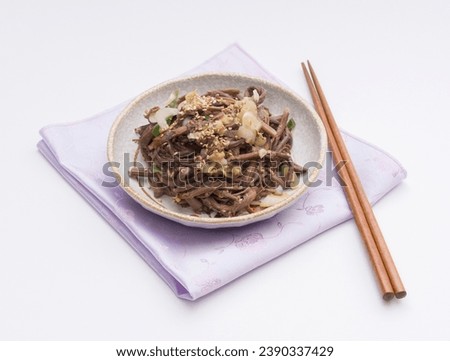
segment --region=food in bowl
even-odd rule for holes
[[[194,90],[180,97],[177,90],[173,91],[164,105],[150,107],[144,114],[149,123],[136,128],[138,150],[147,164],[144,168],[134,167],[129,170],[130,176],[140,179],[146,178],[155,198],[169,196],[180,206],[189,207],[197,214],[203,212],[212,217],[230,217],[257,212],[278,202],[283,198],[283,189],[297,187],[299,174],[304,170],[292,160],[291,150],[293,139],[291,131],[295,126],[295,120],[289,117],[289,110],[285,109],[282,114],[274,115],[264,104],[266,93],[265,88],[249,86],[241,95],[241,90],[232,88],[208,91],[201,95]]]

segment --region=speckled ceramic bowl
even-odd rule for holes
[[[132,161],[137,145],[131,140],[136,137],[134,129],[147,123],[143,115],[145,110],[153,106],[163,104],[174,89],[180,89],[180,94],[184,94],[195,89],[200,93],[213,89],[238,88],[243,91],[250,86],[262,86],[268,91],[264,104],[271,110],[272,114],[281,114],[284,108],[289,108],[291,117],[295,119],[296,125],[293,131],[294,137],[292,155],[295,162],[302,165],[312,161],[323,164],[326,148],[326,134],[322,123],[316,112],[302,99],[290,91],[279,85],[257,78],[239,74],[229,73],[205,73],[169,81],[158,85],[144,92],[131,102],[118,116],[111,129],[108,142],[107,153],[109,161],[121,165],[113,168],[115,173],[121,175],[118,179],[122,188],[134,199],[148,210],[161,216],[188,226],[207,228],[232,227],[241,226],[267,219],[293,204],[307,190],[307,185],[301,182],[298,187],[284,191],[286,195],[281,201],[261,211],[254,213],[225,218],[212,218],[205,214],[195,215],[190,208],[184,208],[178,205],[169,197],[164,196],[158,199],[151,197],[152,191],[147,188],[143,190],[136,180],[130,179],[126,182],[127,177],[124,165],[124,155],[129,154]],[[315,168],[310,171],[308,179],[312,181],[317,178],[319,170]],[[144,165],[143,159],[137,158]]]

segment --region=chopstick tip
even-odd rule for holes
[[[405,297],[406,297],[407,293],[406,291],[399,291],[401,292],[397,292],[396,291],[395,296],[397,299],[401,299]]]
[[[386,301],[392,300],[394,297],[394,293],[392,292],[387,292],[383,294],[383,299]]]

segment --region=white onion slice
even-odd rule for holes
[[[259,131],[260,130],[262,126],[262,122],[257,118],[256,114],[250,111],[248,111],[244,113],[242,117],[242,125],[256,130],[257,131]]]
[[[256,132],[255,130],[244,126],[240,126],[237,132],[237,135],[245,140],[247,143],[252,144],[254,143],[256,136]]]
[[[262,148],[260,150],[259,148],[258,154],[259,152],[259,157],[262,158],[269,152],[265,149],[263,148]]]
[[[260,98],[259,93],[255,90],[257,89],[253,89],[253,95],[252,93],[253,100],[256,102],[254,103],[258,103]]]
[[[276,204],[280,202],[288,196],[284,194],[281,195],[269,194],[261,200],[260,206],[264,208],[265,208],[276,205]]]
[[[167,123],[166,119],[171,116],[174,116],[178,114],[178,109],[174,108],[162,108],[150,116],[149,121],[153,123],[158,123],[160,127],[161,130],[166,130],[169,126]]]
[[[172,102],[178,98],[179,91],[178,90],[174,90],[174,92],[173,90],[169,97],[166,101],[164,105],[166,107],[168,107]]]

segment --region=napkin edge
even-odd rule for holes
[[[102,216],[102,217],[132,248],[159,276],[179,298],[185,299],[191,301],[196,300],[185,286],[183,286],[180,281],[175,278],[170,272],[165,269],[152,253],[145,246],[113,212],[107,207],[88,189],[84,186],[62,166],[44,140],[40,140],[37,144],[38,150],[49,163],[69,184],[73,189],[79,193],[96,212]]]

